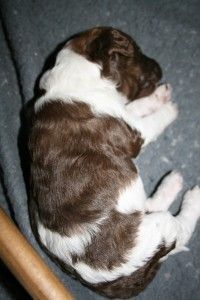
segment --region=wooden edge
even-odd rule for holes
[[[0,257],[14,275],[32,297],[33,299],[64,300],[71,300],[75,299],[71,294],[69,290],[63,286],[59,279],[56,276],[49,268],[35,250],[28,242],[25,238],[20,232],[15,225],[2,209],[0,207]]]

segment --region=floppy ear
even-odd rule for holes
[[[126,34],[118,30],[111,28],[95,28],[90,34],[86,49],[87,56],[89,60],[99,63],[102,67],[102,75],[113,80],[116,84],[119,91],[121,91],[126,94],[128,98],[133,99],[138,91],[138,84],[135,78],[135,74],[130,68],[131,63],[135,58],[140,50],[134,41]]]
[[[129,61],[133,61],[132,60],[135,54],[135,49],[139,49],[130,37],[123,33],[117,30],[113,29],[110,33],[112,37],[112,43],[110,48],[108,52],[109,56],[109,69],[112,79],[117,83],[118,89],[131,98],[133,94],[137,93],[138,86],[135,80],[134,74],[131,74],[131,72],[127,72],[128,68]]]
[[[96,28],[91,32],[90,39],[91,40],[88,44],[86,50],[89,55],[91,59],[95,60],[96,59],[101,59],[111,57],[114,59],[113,54],[120,54],[126,57],[133,57],[134,53],[134,46],[129,36],[115,29],[102,29]]]
[[[111,54],[116,53],[129,57],[133,57],[134,53],[134,49],[133,45],[130,41],[130,40],[126,34],[120,32],[120,31],[114,29],[110,32],[112,41],[111,46],[111,47],[108,52],[109,55],[113,55]]]

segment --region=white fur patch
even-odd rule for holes
[[[143,147],[144,146],[157,139],[158,136],[162,134],[165,129],[177,118],[178,112],[177,106],[173,103],[172,102],[168,102],[165,104],[159,109],[155,112],[148,116],[141,119],[140,130],[145,140]]]
[[[40,88],[45,89],[46,91],[45,95],[38,99],[35,105],[35,109],[36,111],[41,108],[44,103],[55,100],[59,100],[65,102],[77,101],[87,103],[95,114],[104,114],[123,119],[126,121],[127,118],[125,108],[125,104],[128,100],[123,94],[117,91],[115,83],[107,78],[101,78],[101,66],[88,60],[84,57],[76,53],[68,47],[59,52],[57,57],[55,66],[43,75],[40,81]],[[138,118],[132,114],[130,118],[131,121],[130,126],[137,128]]]
[[[101,225],[106,218],[107,217],[102,217],[102,218],[98,220],[93,224],[89,224],[82,229],[81,233],[75,234],[69,237],[67,236],[60,235],[59,233],[55,232],[52,231],[44,227],[41,222],[38,221],[38,231],[40,238],[41,241],[49,251],[51,251],[54,255],[58,257],[68,264],[72,265],[71,256],[71,255],[75,254],[80,255],[84,254],[86,246],[90,245],[92,240],[92,238],[100,229],[99,230],[99,225]]]
[[[146,196],[141,178],[137,177],[134,181],[132,181],[131,185],[125,188],[120,194],[117,205],[116,210],[122,213],[129,214],[133,213],[135,211],[144,211]]]
[[[177,247],[181,247],[185,245],[189,240],[191,237],[192,233],[193,233],[197,222],[200,217],[200,186],[196,186],[192,189],[187,191],[184,197],[183,203],[179,215],[177,215],[176,219],[178,223],[179,227],[177,245]]]
[[[165,177],[161,184],[159,186],[157,190],[154,194],[152,200],[150,197],[146,203],[146,210],[151,212],[162,211],[168,210],[168,209],[175,199],[177,195],[180,191],[182,187],[183,180],[181,175],[177,172],[173,171]]]

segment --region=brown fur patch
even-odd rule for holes
[[[75,36],[70,43],[71,48],[76,52],[84,56],[91,61],[100,64],[102,67],[102,76],[108,77],[115,81],[118,86],[118,90],[122,92],[131,100],[150,95],[155,89],[157,82],[162,78],[162,72],[160,67],[156,61],[148,57],[141,52],[141,50],[133,39],[128,35],[120,31],[110,27],[97,27]]]
[[[53,101],[45,104],[43,108],[36,114],[31,132],[29,146],[31,158],[31,199],[36,202],[38,211],[39,217],[44,226],[61,234],[69,234],[79,229],[81,225],[93,222],[100,217],[106,210],[106,214],[114,208],[119,191],[132,181],[137,175],[137,171],[131,160],[131,156],[137,155],[143,142],[138,132],[131,129],[122,121],[111,117],[95,117],[88,106],[83,103],[68,104],[57,101]]]
[[[159,259],[163,257],[173,249],[176,247],[174,242],[170,247],[166,247],[162,244],[157,252],[145,265],[134,272],[129,276],[125,276],[117,279],[111,282],[107,282],[98,284],[91,286],[98,292],[107,296],[111,298],[119,298],[123,299],[138,295],[138,294],[145,289],[148,284],[152,281],[156,274],[160,266]]]
[[[73,262],[75,263],[81,261],[97,269],[100,268],[111,270],[115,267],[122,263],[126,262],[124,255],[131,249],[135,246],[135,240],[137,235],[137,231],[140,223],[141,213],[137,212],[127,215],[121,214],[113,210],[110,214],[109,218],[101,227],[101,232],[96,235],[92,240],[92,244],[87,247],[84,255],[80,257],[74,257]]]

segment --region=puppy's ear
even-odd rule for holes
[[[99,27],[95,28],[87,33],[87,38],[83,39],[85,46],[83,53],[90,61],[97,63],[101,65],[101,73],[104,77],[112,79],[116,83],[118,90],[122,91],[129,99],[133,99],[138,92],[138,83],[136,77],[135,63],[141,55],[141,50],[130,36],[120,31],[113,28],[107,27]]]
[[[135,45],[133,45],[132,39],[127,35],[115,29],[108,28],[104,29],[99,28],[95,28],[90,34],[89,38],[89,42],[87,43],[87,47],[86,51],[91,59],[96,60],[108,59],[109,57],[113,57],[113,60],[117,53],[126,57],[133,57],[134,55],[134,49]]]
[[[127,35],[117,30],[114,29],[110,32],[111,36],[112,42],[109,49],[108,54],[111,55],[114,53],[117,53],[123,55],[127,57],[133,57],[134,55],[134,48],[132,43]]]

